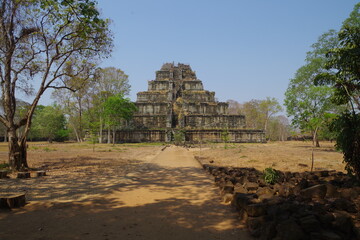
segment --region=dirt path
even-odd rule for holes
[[[112,183],[110,194],[102,195],[95,195],[80,201],[72,201],[58,202],[54,201],[38,202],[32,202],[23,208],[8,212],[0,212],[0,240],[15,240],[26,239],[30,240],[81,239],[91,240],[142,239],[156,240],[167,239],[192,239],[201,240],[224,239],[240,239],[244,240],[251,239],[246,232],[238,226],[237,214],[231,211],[229,206],[220,204],[218,191],[214,186],[210,177],[206,175],[191,153],[184,148],[170,147],[155,157],[144,161],[136,170],[129,173],[124,177],[119,177],[118,181]]]

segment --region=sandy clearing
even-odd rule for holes
[[[43,201],[34,201],[23,208],[14,210],[10,212],[0,212],[0,240],[11,240],[26,239],[33,240],[81,239],[94,240],[127,239],[202,239],[206,240],[217,239],[251,239],[239,223],[236,213],[231,211],[229,206],[220,204],[219,194],[210,176],[206,175],[191,153],[185,149],[172,146],[152,157],[146,157],[124,176],[113,177],[110,183],[103,186],[104,190],[75,200],[61,200],[51,199]],[[96,172],[92,184],[101,186],[96,180]],[[72,183],[67,181],[68,187],[71,187]]]

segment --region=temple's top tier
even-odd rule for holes
[[[183,64],[179,63],[176,65],[173,63],[165,63],[158,72],[157,70],[156,73],[156,81],[162,81],[166,80],[168,81],[173,80],[171,81],[184,80],[197,80],[196,73],[191,69],[190,65]]]

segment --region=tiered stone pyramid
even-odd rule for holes
[[[133,118],[137,126],[150,129],[180,128],[191,129],[240,129],[245,127],[245,117],[242,115],[228,115],[228,104],[224,102],[217,102],[215,99],[215,92],[204,90],[202,81],[196,78],[196,74],[189,65],[181,64],[175,65],[172,63],[165,63],[162,67],[156,74],[156,79],[148,82],[148,91],[137,93],[137,103],[138,111]]]
[[[229,141],[234,142],[265,142],[264,132],[260,130],[249,130],[245,129],[245,116],[241,115],[232,115],[228,114],[228,104],[225,102],[219,102],[215,100],[215,92],[204,90],[202,81],[197,78],[195,72],[191,69],[190,65],[183,64],[165,63],[157,73],[155,80],[148,81],[148,91],[138,92],[136,104],[138,110],[134,115],[131,124],[133,130],[124,131],[120,132],[120,141],[171,141],[175,132],[180,130],[184,132],[184,140],[189,141],[221,141],[224,130],[229,136]]]

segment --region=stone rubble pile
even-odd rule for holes
[[[223,200],[231,204],[239,212],[240,218],[246,225],[252,236],[262,239],[291,240],[307,239],[312,240],[351,240],[360,239],[360,191],[359,182],[341,172],[331,171],[301,172],[286,172],[276,171],[278,177],[276,184],[269,184],[265,182],[263,173],[253,168],[240,168],[220,167],[204,164],[203,168],[215,178],[215,183],[220,189]]]

